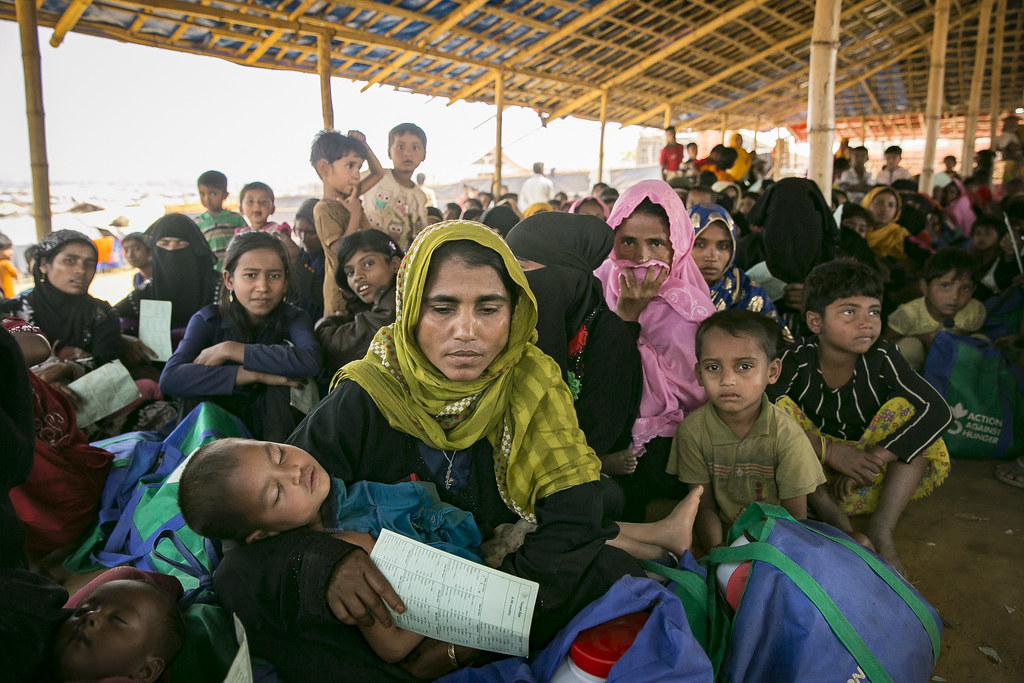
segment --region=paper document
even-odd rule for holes
[[[172,303],[168,301],[144,299],[140,303],[139,336],[140,341],[156,352],[158,361],[166,361],[172,356],[171,339],[171,323]]]
[[[243,625],[236,615],[232,615],[235,631],[236,639],[239,644],[239,648],[229,669],[223,680],[223,683],[253,683],[253,679],[247,635]]]
[[[445,642],[513,656],[527,656],[529,652],[529,635],[538,589],[538,583],[501,572],[434,548],[384,529],[371,552],[371,559],[403,600],[407,610],[402,614],[391,612],[395,624],[401,628]]]
[[[290,405],[298,410],[303,414],[307,414],[316,406],[319,401],[319,394],[315,379],[311,378],[306,380],[298,387],[292,387],[290,394]]]
[[[87,374],[67,386],[81,398],[81,404],[76,407],[78,428],[85,427],[123,408],[142,396],[130,374],[120,361],[112,361]]]

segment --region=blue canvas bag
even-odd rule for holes
[[[649,611],[650,615],[633,644],[612,668],[607,678],[608,683],[660,683],[667,681],[686,683],[709,683],[714,680],[711,663],[691,633],[681,603],[672,593],[651,579],[625,576],[614,584],[606,594],[583,609],[558,634],[546,648],[529,660],[518,658],[503,659],[483,667],[460,669],[438,680],[448,683],[494,682],[507,683],[541,683],[549,680],[568,653],[573,641],[581,631],[633,612]]]

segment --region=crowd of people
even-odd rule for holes
[[[482,193],[439,208],[413,177],[426,156],[427,134],[416,124],[402,123],[389,132],[386,169],[358,131],[317,133],[309,156],[324,193],[301,204],[292,225],[274,222],[274,192],[263,182],[248,183],[239,194],[240,215],[225,208],[228,178],[214,170],[198,176],[199,217],[171,213],[121,241],[135,274],[126,296],[113,306],[88,294],[99,256],[93,241],[73,230],[56,230],[28,251],[34,287],[15,296],[3,266],[4,428],[11,454],[3,460],[1,629],[23,634],[5,644],[3,661],[18,680],[158,679],[182,646],[181,587],[152,572],[112,570],[72,598],[40,571],[47,560],[67,554],[93,525],[113,455],[89,442],[141,429],[165,433],[202,401],[216,404],[239,419],[252,439],[219,439],[192,454],[180,475],[178,498],[184,521],[200,536],[234,543],[214,573],[214,594],[245,623],[252,649],[288,680],[346,673],[369,680],[432,678],[495,656],[395,628],[388,610],[403,611],[403,599],[368,559],[376,538],[386,528],[540,584],[529,641],[535,650],[623,576],[645,576],[639,561],[705,553],[724,544],[729,527],[755,501],[782,506],[796,519],[816,518],[836,527],[904,573],[894,534],[905,506],[940,486],[950,473],[950,453],[942,437],[954,417],[942,394],[921,376],[937,335],[974,336],[1001,348],[1006,365],[1024,368],[1021,238],[1024,221],[1021,133],[1009,120],[999,141],[1002,160],[983,150],[970,170],[947,158],[933,195],[922,194],[893,146],[877,175],[866,171],[867,148],[841,145],[830,198],[804,178],[768,178],[766,163],[734,136],[703,159],[667,128],[661,180],[644,180],[621,190],[597,182],[588,196],[567,197],[537,163],[519,193]],[[122,362],[139,390],[137,401],[82,429],[71,381],[114,361]],[[164,360],[138,337],[147,300],[170,302],[171,355]],[[998,479],[1024,489],[1024,456],[997,466]],[[655,499],[679,501],[668,517],[650,523],[647,506]],[[308,415],[294,400],[299,391],[316,396]],[[862,532],[854,530],[852,515],[871,515]],[[103,626],[116,617],[132,627]]]

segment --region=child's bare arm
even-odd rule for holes
[[[706,551],[710,551],[712,548],[723,544],[724,540],[722,525],[714,499],[710,492],[706,492],[700,499],[695,524],[698,538]]]
[[[365,145],[367,152],[367,161],[369,174],[360,181],[356,195],[361,196],[379,182],[384,176],[384,170],[381,164],[367,143],[364,135],[360,131],[350,130],[347,135],[360,141]]]
[[[799,520],[807,518],[807,496],[803,495],[781,500],[781,506],[786,509],[793,518]]]
[[[372,551],[376,540],[369,534],[365,533],[350,531],[341,531],[341,532],[330,534],[335,538],[339,539],[360,547],[369,555]]]

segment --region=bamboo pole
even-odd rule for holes
[[[494,70],[495,88],[496,126],[495,165],[495,170],[492,191],[492,195],[496,201],[501,194],[502,172],[502,128],[504,101],[504,81],[502,72],[499,70]]]
[[[840,24],[841,4],[840,0],[816,0],[810,55],[810,63],[808,93],[808,135],[810,146],[810,153],[808,178],[817,184],[827,202],[831,202],[833,165],[832,146],[835,130],[835,76]]]
[[[947,45],[950,8],[950,0],[936,0],[932,47],[930,57],[931,64],[928,85],[926,116],[926,135],[923,160],[918,191],[924,194],[931,196],[934,167],[942,104],[946,46]]]
[[[324,130],[334,130],[334,114],[331,87],[331,75],[332,71],[331,56],[331,46],[332,36],[327,32],[318,34],[318,61],[317,66],[320,79],[320,85]]]
[[[664,105],[663,124],[663,128],[669,128],[672,124],[672,109],[671,104],[667,103]],[[606,96],[607,89],[602,90],[602,96]]]
[[[998,121],[1001,110],[1002,65],[1007,5],[1007,0],[998,0],[996,7],[995,32],[993,47],[993,52],[990,91],[991,93],[989,105],[990,113],[990,148],[995,149],[996,143]],[[969,173],[973,158],[964,162],[965,178]]]
[[[984,73],[987,60],[987,52],[990,29],[990,22],[994,0],[983,0],[978,22],[976,44],[976,51],[968,103],[968,112],[965,118],[963,144],[961,155],[961,168],[966,170],[968,161],[973,159],[974,153],[982,87],[984,79]]]
[[[604,90],[601,95],[600,114],[600,136],[597,181],[602,183],[603,179],[605,131],[607,120],[608,91]]]
[[[41,75],[36,6],[34,0],[16,0],[16,13],[19,26],[25,86],[26,112],[28,129],[33,196],[33,214],[35,219],[37,239],[41,239],[52,231],[49,185]]]
[[[723,113],[721,119],[721,125],[722,145],[728,146],[728,142],[726,138],[728,122],[728,115],[725,113]]]
[[[757,139],[759,130],[761,123],[761,117],[759,114],[756,118],[755,128],[753,133],[752,148],[754,155],[758,154],[757,153]]]

